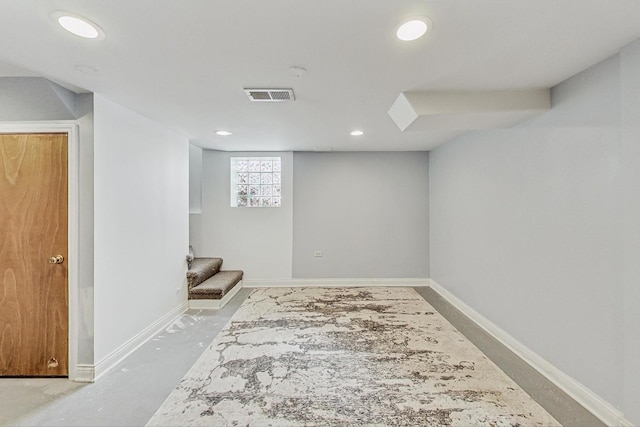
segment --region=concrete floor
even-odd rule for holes
[[[249,294],[252,289],[243,289],[221,310],[189,311],[158,335],[141,347],[93,384],[77,384],[64,379],[24,379],[0,378],[0,425],[7,426],[143,426],[151,417]],[[566,426],[602,426],[605,425],[583,408],[454,308],[430,288],[415,288],[427,301],[562,424]]]

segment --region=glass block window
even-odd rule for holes
[[[230,162],[231,186],[230,203],[231,207],[280,207],[282,202],[281,179],[281,157],[231,157]]]

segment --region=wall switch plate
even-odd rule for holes
[[[321,257],[323,256],[323,252],[321,251],[314,251],[313,254],[314,257]]]

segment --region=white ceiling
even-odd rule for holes
[[[182,133],[204,148],[231,150],[429,150],[454,136],[451,130],[435,129],[401,132],[387,112],[401,92],[435,90],[506,90],[550,87],[617,52],[625,44],[640,37],[640,0],[132,0],[0,0],[0,76],[45,76],[73,90],[94,92]],[[64,32],[49,16],[55,10],[70,11],[93,20],[105,30],[106,39],[98,41],[85,40]],[[435,25],[426,37],[415,42],[401,42],[395,38],[395,28],[404,18],[416,15],[428,15]],[[246,87],[294,88],[297,101],[286,103],[250,103],[242,88]],[[287,69],[295,64],[309,70],[303,77],[293,77]],[[234,132],[229,138],[215,135],[218,128]],[[95,68],[95,74],[78,71],[77,65]],[[366,132],[361,138],[348,135],[355,128]]]

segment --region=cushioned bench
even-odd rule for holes
[[[243,271],[239,270],[232,270],[226,271],[220,270],[224,261],[220,258],[195,258],[193,254],[193,250],[190,246],[190,252],[187,258],[189,265],[189,269],[187,273],[189,308],[199,309],[222,308],[237,292],[241,287],[241,283],[243,275]]]
[[[187,271],[188,287],[189,290],[203,282],[219,272],[223,262],[222,258],[194,258],[189,266],[189,270]]]
[[[190,289],[189,296],[190,299],[221,299],[242,280],[243,275],[243,271],[235,270],[230,271],[221,271],[194,287]]]

